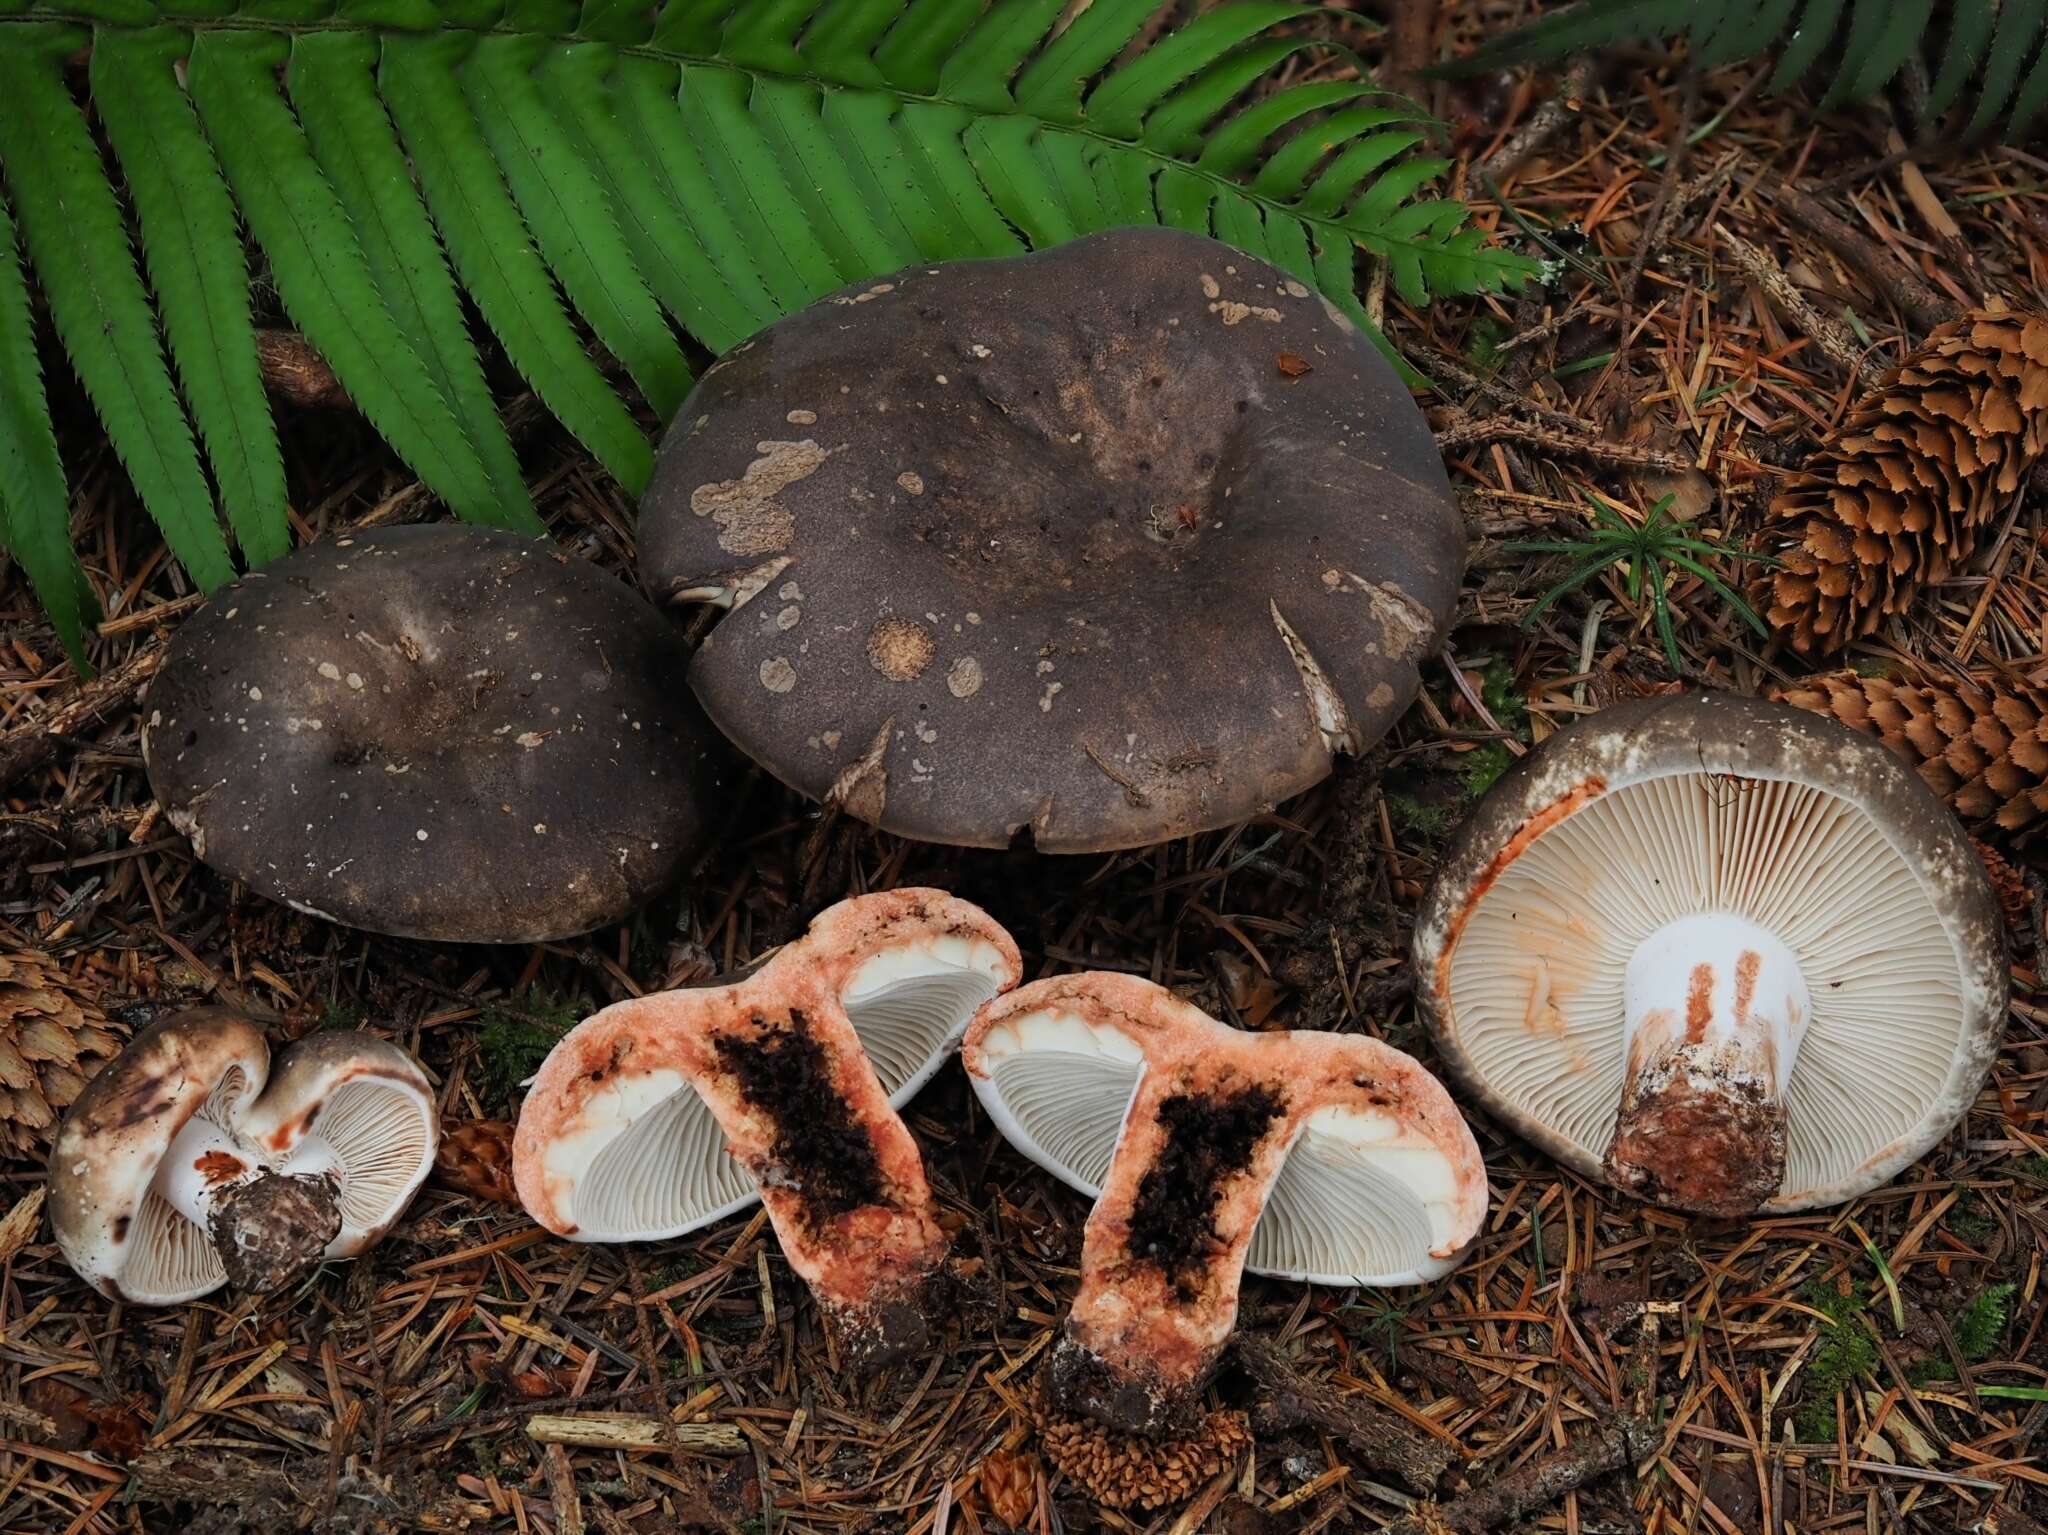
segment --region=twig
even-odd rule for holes
[[[1788,218],[1820,239],[1859,276],[1869,281],[1904,313],[1918,331],[1925,333],[1961,314],[1960,307],[1925,285],[1878,242],[1866,236],[1807,193],[1782,181],[1772,181],[1763,186],[1767,196]]]
[[[1580,57],[1571,65],[1557,91],[1539,104],[1526,121],[1479,167],[1483,179],[1502,180],[1519,169],[1549,142],[1568,120],[1576,116],[1593,79],[1594,55],[1588,54]]]
[[[1604,1476],[1629,1468],[1656,1448],[1662,1437],[1654,1425],[1639,1418],[1622,1418],[1589,1433],[1572,1446],[1545,1457],[1488,1485],[1441,1504],[1427,1504],[1386,1526],[1381,1535],[1467,1535],[1493,1529],[1550,1504]]]
[[[1814,340],[1821,353],[1843,373],[1852,376],[1865,390],[1877,388],[1883,371],[1866,355],[1846,327],[1820,313],[1764,252],[1740,238],[1724,225],[1717,223],[1714,230],[1729,248],[1737,267],[1801,330]]]
[[[157,670],[165,651],[160,643],[143,650],[81,687],[70,701],[42,717],[0,734],[0,793],[4,793],[27,776],[49,765],[56,758],[58,743],[65,737],[103,725],[108,718],[131,706],[142,687]]]
[[[594,1448],[647,1450],[672,1448],[687,1454],[738,1455],[747,1447],[743,1434],[735,1425],[716,1423],[676,1423],[652,1416],[625,1414],[544,1415],[530,1416],[525,1425],[525,1434],[536,1443]]]
[[[1508,440],[1523,443],[1555,453],[1575,454],[1616,466],[1676,473],[1692,467],[1690,460],[1661,450],[1610,441],[1500,416],[1475,419],[1469,417],[1435,433],[1435,442],[1441,453],[1477,442]]]
[[[1397,1416],[1360,1399],[1341,1396],[1327,1386],[1304,1379],[1274,1344],[1241,1335],[1233,1345],[1238,1365],[1270,1395],[1253,1416],[1254,1431],[1263,1436],[1306,1423],[1329,1434],[1355,1452],[1366,1467],[1395,1474],[1420,1493],[1432,1490],[1456,1456],[1454,1444],[1416,1431]]]

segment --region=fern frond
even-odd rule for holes
[[[334,5],[204,3],[186,28],[149,0],[66,0],[96,22],[92,71],[115,152],[128,172],[157,309],[143,292],[112,187],[58,70],[83,35],[38,14],[37,0],[0,0],[0,81],[35,110],[0,113],[0,160],[60,330],[150,508],[204,582],[230,569],[153,324],[159,315],[233,527],[252,561],[282,546],[282,470],[252,362],[247,272],[232,232],[237,210],[263,254],[285,305],[374,427],[450,507],[469,520],[534,525],[509,440],[491,408],[464,295],[539,397],[631,492],[644,487],[652,464],[646,437],[577,333],[582,324],[664,418],[692,386],[682,338],[719,352],[827,291],[915,262],[1013,254],[1121,223],[1164,223],[1223,238],[1279,264],[1367,326],[1355,289],[1358,253],[1383,261],[1403,299],[1499,291],[1531,276],[1535,263],[1492,246],[1461,204],[1427,194],[1445,162],[1419,154],[1427,119],[1361,78],[1274,85],[1273,72],[1302,55],[1354,64],[1299,0],[1223,0],[1178,30],[1157,29],[1161,0],[761,0],[340,0]],[[56,581],[47,532],[63,525],[61,482],[15,474],[5,494],[43,497],[20,524],[40,531],[38,582]],[[52,276],[56,212],[90,204],[93,259]],[[183,433],[185,469],[151,475],[139,449],[173,450]],[[113,302],[121,325],[87,335],[93,305]],[[1882,29],[1866,53],[1874,72],[1897,41]]]
[[[484,379],[482,365],[464,321],[459,296],[427,214],[412,183],[396,133],[375,90],[376,42],[364,33],[336,31],[301,35],[292,43],[285,84],[317,165],[334,189],[360,243],[376,291],[480,457],[489,488],[491,522],[541,532],[541,524],[526,491],[518,460]]]
[[[226,186],[174,70],[188,43],[184,35],[167,27],[129,31],[111,28],[95,37],[90,66],[94,99],[134,205],[150,282],[188,407],[206,448],[225,513],[245,560],[255,566],[281,555],[289,548],[285,474],[258,365],[246,259]]]
[[[13,196],[26,250],[47,299],[59,337],[129,476],[187,572],[206,590],[232,577],[233,568],[190,431],[167,367],[123,218],[84,119],[63,84],[60,60],[85,42],[85,33],[45,24],[12,34],[13,46],[0,51],[0,169]]]
[[[33,335],[28,292],[19,260],[16,233],[4,200],[0,198],[0,547],[19,561],[75,666],[85,670],[84,627],[97,614],[95,597],[71,544],[62,467],[44,396]]]
[[[497,504],[487,469],[381,296],[364,252],[339,197],[314,158],[305,133],[276,89],[274,73],[289,52],[283,39],[255,32],[214,31],[196,37],[189,61],[190,92],[255,239],[266,254],[284,307],[326,359],[358,408],[457,514],[481,523],[498,520]]]
[[[1488,42],[1472,54],[1444,67],[1447,73],[1472,73],[1522,62],[1555,59],[1632,40],[1684,41],[1702,69],[1775,53],[1767,90],[1783,91],[1818,73],[1822,108],[1869,99],[1890,84],[1917,53],[1933,77],[1924,108],[1931,118],[1945,114],[1960,101],[1970,100],[1970,114],[1960,136],[1970,140],[1995,133],[2010,143],[2024,139],[2048,103],[2048,0],[1811,0],[1581,0]]]

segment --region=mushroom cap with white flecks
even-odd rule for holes
[[[137,1033],[123,1052],[87,1083],[61,1123],[49,1161],[48,1199],[56,1241],[74,1270],[105,1297],[142,1304],[176,1304],[218,1288],[226,1275],[205,1236],[150,1188],[174,1138],[197,1113],[221,1119],[264,1088],[269,1072],[269,1051],[259,1026],[225,1008],[197,1008],[155,1022]]]
[[[2004,1027],[2009,979],[2000,914],[1981,863],[1956,820],[1910,769],[1877,742],[1825,718],[1785,705],[1723,693],[1692,692],[1622,703],[1564,728],[1532,751],[1491,789],[1447,852],[1415,930],[1414,965],[1423,1012],[1452,1071],[1496,1117],[1575,1171],[1598,1178],[1624,1093],[1624,970],[1638,943],[1672,921],[1702,911],[1727,911],[1767,929],[1794,952],[1813,1004],[1787,1091],[1787,1173],[1767,1212],[1838,1203],[1888,1180],[1938,1140],[1968,1108],[1991,1065]]]
[[[1041,850],[1073,852],[1139,846],[1233,822],[1317,783],[1339,752],[1365,750],[1409,705],[1455,600],[1465,552],[1464,526],[1425,420],[1387,361],[1345,317],[1291,274],[1217,241],[1174,230],[1121,228],[1026,256],[914,267],[831,294],[730,351],[706,373],[667,432],[640,516],[641,577],[658,601],[710,600],[728,608],[692,661],[691,683],[719,729],[781,780],[866,822],[918,839],[997,848],[1027,834]]]
[[[938,890],[907,888],[843,900],[816,917],[804,935],[737,981],[665,992],[612,1005],[587,1019],[555,1046],[528,1088],[514,1137],[514,1174],[521,1202],[543,1227],[582,1240],[647,1240],[683,1235],[756,1202],[759,1191],[691,1082],[696,1028],[739,1013],[837,1006],[843,1010],[892,1109],[906,1104],[941,1066],[978,1006],[1018,981],[1022,962],[1010,934],[977,907]]]
[[[208,864],[297,909],[373,931],[447,941],[522,942],[574,935],[619,917],[672,882],[702,847],[714,738],[683,685],[688,653],[670,625],[631,588],[544,541],[478,527],[428,524],[355,533],[303,548],[222,589],[179,630],[144,700],[142,746],[152,787],[169,817]]]
[[[1442,1084],[1411,1056],[1366,1036],[1278,1030],[1249,1033],[1224,1024],[1148,980],[1106,973],[1082,973],[1033,982],[983,1009],[962,1043],[962,1060],[978,1095],[1005,1138],[1039,1165],[1089,1196],[1101,1195],[1126,1127],[1126,1113],[1146,1072],[1167,1071],[1196,1092],[1219,1082],[1273,1084],[1282,1096],[1293,1139],[1271,1190],[1249,1189],[1230,1196],[1262,1200],[1244,1266],[1256,1273],[1313,1283],[1394,1285],[1435,1279],[1460,1263],[1485,1218],[1488,1185],[1479,1151],[1459,1111]]]

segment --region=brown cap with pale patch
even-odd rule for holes
[[[707,373],[669,431],[641,517],[642,576],[659,601],[704,600],[731,608],[694,659],[691,682],[717,725],[785,782],[894,832],[939,842],[1000,847],[1022,832],[1052,852],[1136,846],[1229,823],[1315,784],[1336,754],[1372,745],[1407,705],[1454,601],[1465,549],[1462,521],[1425,422],[1389,365],[1353,325],[1294,276],[1216,241],[1163,229],[1118,229],[1027,257],[912,268],[832,295],[733,350]]]
[[[701,848],[712,736],[681,684],[688,657],[673,629],[629,587],[546,543],[501,531],[451,525],[379,529],[304,548],[225,588],[180,630],[146,698],[143,748],[153,790],[208,864],[295,908],[373,931],[448,941],[519,942],[574,935],[616,919],[672,882]]]

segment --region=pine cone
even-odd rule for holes
[[[57,964],[46,955],[24,950],[0,955],[0,1156],[40,1158],[56,1123],[93,1074],[120,1049],[120,1041],[96,1006],[73,992]]]
[[[1041,1413],[1038,1425],[1047,1458],[1077,1486],[1105,1507],[1153,1509],[1190,1498],[1203,1484],[1242,1457],[1253,1441],[1243,1412],[1212,1412],[1202,1427],[1185,1437],[1155,1441],[1137,1436],[1119,1434],[1082,1419]]]
[[[1023,1530],[1036,1507],[1036,1482],[1038,1471],[1036,1458],[1026,1453],[995,1450],[983,1460],[978,1470],[978,1481],[983,1500],[993,1516],[1012,1528]]]
[[[1782,701],[1830,716],[1879,739],[1917,770],[1924,781],[1972,826],[1995,828],[2023,844],[2038,839],[2048,815],[2048,693],[1998,680],[1988,687],[1966,685],[1938,675],[1910,683],[1840,671],[1802,679],[1773,693]]]
[[[433,1173],[436,1181],[479,1200],[518,1205],[512,1170],[512,1143],[514,1126],[509,1121],[485,1120],[460,1123],[445,1129],[436,1153]]]
[[[1831,652],[1907,607],[1923,585],[1941,582],[1974,551],[1980,532],[1998,516],[2048,442],[2048,317],[1974,311],[1934,330],[1921,349],[1888,374],[1877,391],[1862,398],[1806,467],[1772,502],[1769,517],[1783,564],[1756,579],[1753,598],[1801,653]]]

